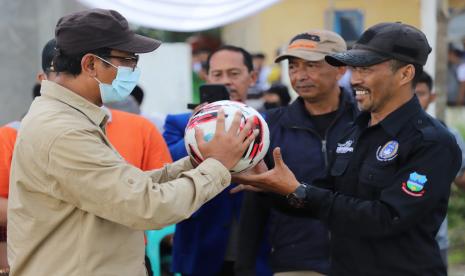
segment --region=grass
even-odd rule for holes
[[[459,190],[454,186],[452,189],[451,197],[450,197],[448,214],[449,224],[449,239],[450,243],[449,252],[449,265],[465,264],[465,192]]]
[[[449,221],[449,232],[448,232],[450,244],[448,255],[449,265],[451,271],[450,275],[465,275],[465,191],[459,190],[454,184],[451,191],[451,195],[449,203],[448,217]],[[461,133],[462,137],[465,137],[465,126],[463,118],[465,118],[465,111],[463,107],[459,108],[447,108],[446,111],[447,124],[457,129]]]

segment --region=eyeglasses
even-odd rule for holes
[[[121,64],[126,67],[132,68],[133,72],[134,71],[137,65],[139,58],[139,56],[137,55],[132,56],[128,57],[123,56],[107,55],[101,55],[103,56],[98,56],[104,59],[114,58],[120,60]]]

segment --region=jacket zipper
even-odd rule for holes
[[[345,107],[343,111],[338,113],[335,118],[330,124],[326,130],[324,138],[319,135],[316,131],[310,128],[295,126],[290,127],[293,129],[298,129],[305,130],[309,131],[319,138],[322,144],[321,149],[321,151],[323,155],[325,164],[325,168],[328,167],[329,159],[327,153],[327,138],[329,130],[333,127],[333,126],[340,118],[340,117],[346,112]]]
[[[337,114],[333,121],[332,121],[328,127],[325,132],[325,136],[323,140],[322,141],[322,151],[324,154],[325,167],[326,169],[329,165],[329,159],[327,153],[327,139],[328,133],[329,131],[342,116],[346,111],[346,107],[344,105],[344,110],[343,110]]]

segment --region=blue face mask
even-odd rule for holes
[[[129,67],[119,66],[118,67],[103,59],[97,56],[101,60],[116,68],[117,68],[117,74],[111,85],[109,84],[103,83],[95,77],[94,78],[99,84],[100,91],[103,104],[110,103],[122,101],[126,99],[130,94],[134,88],[137,84],[140,76],[140,70],[137,66],[133,69]]]

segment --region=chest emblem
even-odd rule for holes
[[[348,140],[344,143],[339,143],[337,144],[336,153],[341,154],[343,154],[349,152],[353,152],[353,150],[354,150],[352,146],[353,142],[353,140]]]
[[[390,141],[389,141],[383,146],[378,147],[376,154],[376,157],[378,161],[388,161],[392,160],[397,157],[397,156],[399,145],[398,141],[392,140]]]
[[[424,175],[419,174],[416,172],[414,172],[409,175],[409,179],[405,182],[402,183],[402,190],[409,195],[417,197],[419,197],[423,196],[424,192],[424,186],[427,181],[427,177]]]

